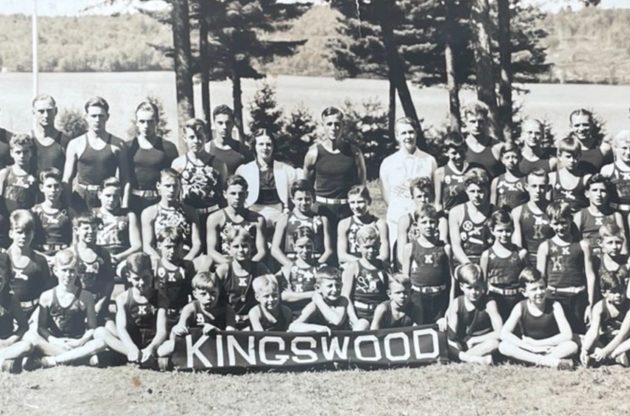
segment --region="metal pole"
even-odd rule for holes
[[[34,97],[38,95],[38,37],[37,14],[37,0],[33,0],[32,27],[32,61],[33,83],[33,95]]]

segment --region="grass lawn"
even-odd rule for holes
[[[229,415],[252,414],[373,414],[394,415],[398,414],[475,415],[533,414],[554,415],[629,414],[630,406],[627,394],[630,384],[627,370],[619,367],[571,371],[562,371],[506,365],[489,368],[460,364],[447,364],[420,368],[373,371],[348,371],[309,373],[261,373],[238,376],[224,376],[201,373],[162,373],[128,367],[101,369],[82,367],[62,367],[23,373],[18,375],[0,374],[2,414],[15,414],[26,410],[30,414],[113,414],[155,415],[168,414],[214,414]]]

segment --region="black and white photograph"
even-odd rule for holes
[[[3,414],[132,415],[218,414],[223,415],[404,415],[429,414],[625,415],[630,409],[630,169],[630,0],[0,0],[0,380]]]

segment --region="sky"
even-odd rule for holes
[[[0,14],[13,14],[18,13],[27,14],[31,14],[33,7],[33,2],[37,1],[38,14],[47,16],[68,15],[79,15],[86,12],[83,10],[103,0],[1,0],[0,1]],[[561,7],[570,3],[575,8],[579,8],[579,1],[575,0],[527,0],[541,5],[543,9],[551,11],[556,11]],[[602,0],[599,7],[608,8],[630,8],[630,0]],[[133,6],[118,6],[93,9],[89,13],[99,13],[110,14],[113,12],[125,12],[133,9]],[[138,0],[123,0],[123,3],[131,4],[138,3],[149,3],[149,7],[155,7],[163,3],[161,0],[153,0],[142,2]]]

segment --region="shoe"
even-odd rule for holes
[[[22,366],[22,368],[26,371],[31,371],[42,368],[42,361],[41,357],[37,357],[31,356],[23,359]]]
[[[12,374],[16,374],[21,372],[22,370],[22,360],[20,357],[19,359],[12,360],[14,359],[5,360],[2,362],[1,367],[1,371],[3,372],[7,372]]]
[[[53,357],[51,357],[45,356],[40,359],[42,368],[50,368],[56,366],[57,364]]]
[[[615,358],[615,362],[623,366],[624,367],[628,367],[630,366],[630,362],[629,361],[628,356],[626,353],[622,353]]]
[[[572,359],[561,359],[558,364],[557,369],[560,370],[573,370],[575,369],[575,365]]]
[[[93,367],[98,367],[100,366],[100,362],[99,358],[97,354],[95,354],[91,356],[89,360],[89,365]]]
[[[171,362],[169,357],[159,357],[157,360],[158,366],[160,371],[167,371],[171,370]]]

